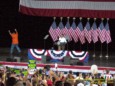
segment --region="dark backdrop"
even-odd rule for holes
[[[44,39],[43,39],[46,34],[48,34],[49,28],[53,21],[53,18],[51,17],[46,17],[30,16],[22,14],[18,12],[19,6],[19,0],[7,0],[3,1],[4,0],[0,1],[0,47],[10,47],[11,39],[8,33],[8,29],[9,30],[13,31],[16,27],[19,33],[19,39],[21,48],[44,48],[44,43]],[[110,19],[109,21],[111,34],[112,40],[112,41],[109,45],[109,51],[115,51],[115,33],[114,35],[115,29],[115,19]],[[87,43],[86,43],[83,45],[82,46],[79,42],[75,44],[73,41],[68,44],[69,48],[69,50],[87,50]],[[53,43],[51,37],[49,37],[45,42],[46,43],[45,48],[48,49],[52,47],[53,45]],[[96,50],[99,51],[100,49],[100,42],[96,43]],[[93,50],[93,43],[89,44],[88,45],[88,50]],[[83,18],[83,25],[85,25],[87,20],[86,18]],[[106,51],[106,43],[104,43],[103,46],[103,50]],[[97,26],[98,26],[101,20],[99,19],[97,19]],[[66,22],[67,18],[64,18],[63,21],[64,25]],[[90,23],[92,26],[93,19],[90,19]],[[57,24],[59,24],[59,18],[56,19]],[[76,22],[77,25],[79,21],[79,20],[77,17]],[[70,18],[70,23],[72,22],[72,18]],[[106,20],[103,21],[106,22]]]

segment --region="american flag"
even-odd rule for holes
[[[61,20],[56,30],[56,33],[59,38],[63,33],[62,31],[64,28],[64,26]]]
[[[69,40],[67,41],[72,41],[71,32],[69,32],[70,27],[71,29],[69,21],[69,19],[66,24],[64,30],[63,28],[63,33],[64,35],[69,37]]]
[[[57,28],[55,20],[54,20],[51,26],[50,25],[49,33],[51,37],[53,40],[54,41],[56,41],[58,38],[56,34],[56,28]]]
[[[86,43],[85,42],[84,32],[82,22],[80,21],[78,25],[76,30],[76,34],[78,34],[78,37],[81,43],[82,44]]]
[[[91,30],[90,26],[89,21],[85,24],[87,25],[84,27],[84,33],[85,37],[90,44],[91,40]]]
[[[98,40],[98,34],[97,30],[98,32],[95,20],[91,28],[91,37],[93,42],[96,43]]]
[[[111,38],[111,34],[110,33],[108,21],[107,22],[105,26],[106,31],[105,32],[105,36],[106,42],[107,44],[111,42],[112,41]]]
[[[72,37],[74,41],[74,42],[78,42],[78,36],[75,31],[76,31],[76,27],[75,20],[73,20],[71,27],[69,30],[70,34]]]
[[[102,20],[98,28],[99,40],[100,38],[101,43],[104,43],[106,41],[105,38],[105,30],[106,32],[104,25]]]

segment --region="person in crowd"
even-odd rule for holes
[[[84,77],[83,79],[82,73],[78,73],[80,74],[76,77],[76,80],[84,80]]]
[[[114,86],[115,86],[115,74],[113,74],[113,82]]]
[[[75,85],[78,86],[84,86],[84,78],[82,74],[82,73],[79,72],[78,75],[75,80]]]
[[[107,80],[110,80],[112,78],[112,74],[111,76],[110,72],[108,68],[106,71],[106,74],[104,74],[104,78]]]
[[[55,86],[64,86],[62,81],[57,81],[55,84]]]
[[[16,32],[11,33],[11,31],[9,29],[8,31],[12,39],[12,42],[10,50],[10,54],[14,54],[13,53],[15,46],[16,48],[20,54],[21,50],[19,46],[18,33],[16,28],[15,31]]]
[[[49,86],[53,86],[52,77],[51,76],[47,76],[46,78],[47,82],[47,85]]]
[[[111,82],[109,81],[114,78],[112,76],[110,73],[110,71],[111,70],[107,69],[105,70],[105,74],[103,74],[103,77],[105,80],[106,81],[105,86],[110,86]],[[104,85],[103,84],[103,86],[104,86]]]
[[[17,82],[15,77],[11,77],[7,79],[6,82],[6,86],[14,86],[16,83]]]
[[[64,86],[73,86],[68,82],[64,82]]]
[[[85,84],[86,86],[90,86],[91,84],[92,78],[90,74],[86,74],[84,79],[85,79],[84,85]]]
[[[5,86],[2,78],[0,78],[0,86]]]
[[[68,76],[67,74],[66,81],[68,82],[72,85],[74,85],[75,79],[74,75],[73,77],[73,73],[70,69]]]
[[[13,86],[24,86],[23,81],[19,81]]]

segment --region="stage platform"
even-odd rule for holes
[[[113,52],[109,52],[109,56],[107,60],[105,56],[106,54],[107,53],[104,54],[103,52],[103,57],[101,58],[99,57],[100,53],[98,52],[96,52],[96,56],[94,59],[93,54],[93,52],[89,51],[88,50],[89,54],[89,58],[88,62],[84,62],[82,66],[90,66],[94,64],[95,64],[100,67],[115,67],[115,60],[114,56],[115,58],[115,53]],[[28,62],[28,49],[22,49],[22,51],[19,55],[17,52],[17,51],[16,49],[13,55],[13,59],[14,57],[21,58],[21,62]],[[7,57],[8,58],[12,58],[10,54],[9,53],[10,49],[8,48],[0,48],[0,61],[8,61]],[[78,63],[73,60],[73,64],[71,64],[69,65],[76,66],[80,66],[77,64]],[[67,64],[63,64],[63,62],[59,62],[57,63],[61,65],[65,65]],[[47,62],[49,63],[44,63],[47,64],[54,64],[54,62]],[[43,64],[42,61],[39,61],[37,62]]]

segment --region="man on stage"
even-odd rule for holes
[[[67,41],[63,34],[59,37],[58,42],[58,50],[64,50],[65,48],[65,44],[66,46]]]
[[[11,33],[10,30],[8,31],[12,39],[11,49],[10,50],[10,54],[12,54],[15,46],[20,54],[21,50],[18,45],[19,44],[18,37],[18,33],[16,29],[15,28],[15,32]]]

